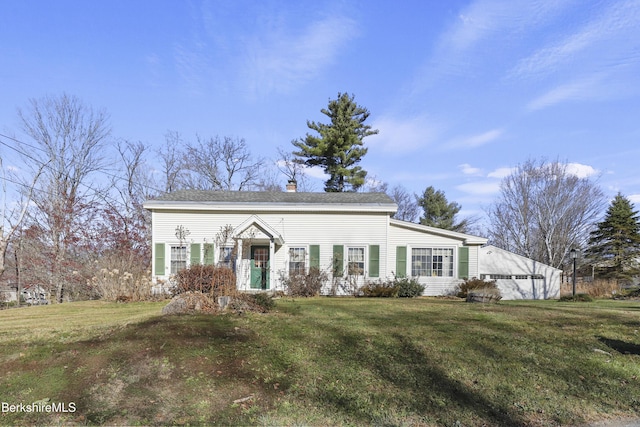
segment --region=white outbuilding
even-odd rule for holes
[[[513,300],[518,299],[550,299],[559,298],[562,275],[562,270],[541,263],[491,245],[487,245],[480,248],[479,253],[479,264],[480,278],[484,280],[495,280],[497,285],[501,292],[503,299]]]

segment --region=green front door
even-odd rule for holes
[[[269,246],[251,246],[251,282],[250,287],[253,289],[269,289]]]

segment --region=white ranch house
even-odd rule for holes
[[[483,248],[487,241],[483,238],[398,220],[391,218],[398,206],[384,193],[305,193],[292,191],[284,192],[220,192],[187,190],[171,192],[143,204],[152,214],[152,269],[155,292],[167,292],[172,274],[192,264],[226,264],[236,271],[238,289],[244,291],[283,290],[282,277],[315,267],[326,271],[331,279],[323,291],[326,295],[351,283],[363,284],[367,281],[384,280],[395,276],[414,277],[426,286],[424,295],[447,295],[463,278],[500,276],[499,284],[505,298],[553,298],[559,295],[560,275],[554,271],[529,268],[536,263],[525,258],[522,263],[511,262],[512,253],[494,250],[490,255]],[[527,277],[531,280],[518,280],[521,291],[514,291],[511,281],[503,290],[502,283],[507,275]],[[496,261],[501,255],[505,264]],[[544,282],[544,293],[539,283]]]

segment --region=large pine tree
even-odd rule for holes
[[[428,186],[425,190],[422,196],[416,197],[418,206],[423,209],[423,214],[420,220],[420,224],[460,232],[466,232],[468,225],[468,220],[463,220],[460,222],[456,222],[456,216],[462,207],[456,202],[448,202],[444,192],[440,190],[435,190],[434,186]]]
[[[303,158],[306,166],[321,166],[329,177],[325,184],[325,191],[330,192],[356,191],[364,184],[367,172],[357,165],[368,150],[363,143],[364,137],[379,133],[370,126],[363,124],[370,114],[367,109],[356,104],[353,95],[339,93],[337,99],[330,100],[327,108],[320,111],[330,119],[331,123],[326,124],[307,121],[307,126],[317,132],[319,136],[308,134],[304,139],[291,142],[299,150],[292,153],[296,156]]]
[[[638,274],[638,262],[640,255],[640,219],[631,202],[619,193],[614,199],[608,209],[603,221],[597,224],[597,228],[591,233],[587,254],[592,257],[599,277],[613,279],[623,282],[629,281],[633,276]]]

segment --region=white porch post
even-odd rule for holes
[[[272,238],[270,239],[269,250],[269,289],[272,290],[274,289],[274,272],[275,250],[275,246],[274,239]]]
[[[242,289],[242,283],[244,275],[244,269],[243,256],[242,258],[243,252],[243,240],[239,238],[237,241],[237,247],[238,249],[236,255],[236,288],[240,290]]]

